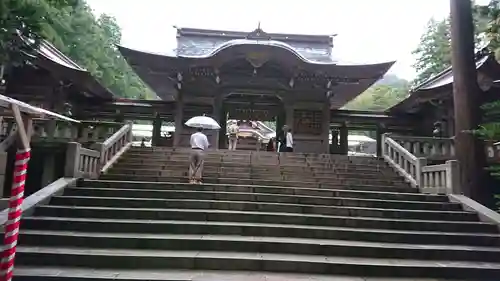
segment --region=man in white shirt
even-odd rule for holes
[[[203,171],[204,157],[204,151],[209,148],[209,144],[207,136],[202,132],[203,130],[202,128],[198,128],[196,133],[192,134],[190,139],[190,143],[192,151],[190,156],[189,177],[189,183],[194,184],[201,184],[202,175]]]
[[[285,152],[293,152],[293,137],[291,132],[291,128],[287,128],[287,131],[285,136],[286,142],[286,148]]]
[[[236,148],[238,140],[239,126],[238,122],[236,123],[234,123],[229,126],[227,135],[229,144],[228,145],[228,150],[236,150]]]

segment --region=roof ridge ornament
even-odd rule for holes
[[[267,33],[262,30],[261,27],[260,20],[256,29],[248,34],[247,33],[246,39],[255,40],[271,40],[271,36]]]

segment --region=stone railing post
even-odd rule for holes
[[[456,160],[448,160],[446,163],[447,167],[446,168],[446,174],[447,178],[446,180],[447,186],[446,186],[448,193],[455,194],[462,194],[462,192],[460,184],[460,177],[459,162]]]
[[[417,185],[417,186],[421,187],[422,185],[422,168],[427,165],[427,159],[423,157],[419,157],[416,162],[415,169],[415,178]]]
[[[4,151],[0,151],[0,198],[2,198],[3,197],[4,183],[7,165],[8,153]]]
[[[64,176],[66,177],[77,178],[81,177],[79,164],[80,166],[80,154],[81,144],[76,142],[69,142],[67,145],[66,156],[65,161]]]

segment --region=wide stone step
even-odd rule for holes
[[[272,173],[266,172],[244,173],[239,173],[230,171],[203,170],[203,178],[232,178],[272,180],[280,181],[283,180],[291,180],[309,182],[354,183],[358,181],[369,182],[379,184],[390,184],[391,182],[406,183],[402,177],[387,177],[372,175],[341,174],[337,175],[333,173],[331,175],[323,176],[316,175],[311,172],[309,173]],[[174,170],[158,170],[134,169],[119,167],[115,167],[107,173],[110,174],[124,174],[157,177],[171,177],[169,176],[180,177],[182,176],[187,177],[188,172],[187,165],[184,169]]]
[[[329,240],[268,237],[250,237],[226,235],[166,235],[135,233],[99,233],[27,230],[21,233],[20,242],[21,246],[70,247],[77,245],[84,245],[89,248],[154,250],[189,251],[245,252],[250,253],[276,253],[304,255],[340,256],[351,257],[382,258],[467,261],[500,262],[500,248],[440,245],[421,245],[386,243],[363,242],[340,240]]]
[[[151,270],[147,271],[143,270],[114,270],[110,269],[106,270],[101,269],[99,270],[93,269],[66,267],[32,267],[34,266],[25,267],[16,265],[14,271],[15,281],[100,281],[110,280],[131,281],[143,280],[156,281],[192,281],[192,274],[183,274],[179,271]],[[200,276],[204,273],[199,272]]]
[[[280,153],[261,151],[231,151],[209,150],[204,152],[209,156],[226,157],[249,157],[272,158],[280,157],[281,158],[304,158],[310,161],[324,161],[322,162],[331,161],[376,161],[381,159],[374,157],[350,156],[344,155],[326,154],[304,153]],[[154,154],[171,155],[180,156],[189,155],[192,151],[188,149],[179,151],[153,150],[131,149],[127,153],[144,154]]]
[[[181,183],[175,183],[155,184],[128,182],[130,183],[120,182],[105,184],[95,184],[91,181],[79,182],[79,187],[101,188],[108,187],[122,189],[145,190],[154,190],[163,191],[167,190],[184,191],[217,192],[255,193],[260,194],[294,195],[305,196],[332,197],[353,198],[387,200],[420,201],[431,202],[438,202],[449,203],[448,197],[444,195],[438,195],[408,192],[377,192],[357,190],[326,188],[294,187],[275,186],[235,185],[205,184],[201,185]]]
[[[386,176],[399,177],[391,168],[363,168],[349,167],[345,165],[336,165],[329,167],[322,168],[300,167],[284,167],[277,165],[268,165],[263,167],[258,165],[256,165],[245,167],[238,166],[234,167],[227,167],[223,165],[211,165],[209,162],[204,164],[205,169],[215,169],[223,171],[248,172],[273,171],[287,173],[308,173],[313,172],[316,174],[341,174],[345,173],[350,174],[365,174],[381,176],[382,175]],[[185,161],[181,163],[174,162],[166,164],[162,162],[154,163],[145,163],[141,164],[131,160],[127,161],[120,161],[112,167],[117,167],[133,169],[165,170],[174,169],[185,169],[189,166],[189,162]]]
[[[313,280],[330,281],[438,281],[434,279],[413,278],[409,279],[405,278],[393,278],[387,277],[379,278],[375,277],[365,278],[334,275],[299,274],[283,273],[261,272],[235,271],[213,270],[204,271],[198,270],[169,270],[165,269],[149,270],[103,269],[87,269],[67,267],[25,267],[16,265],[15,271],[16,281],[59,281],[63,280],[80,281],[104,281],[109,280],[132,281],[142,280],[155,281],[261,281],[281,281],[285,280],[294,281],[309,281]]]
[[[326,171],[320,171],[307,168],[299,170],[291,170],[276,168],[263,169],[247,168],[229,168],[214,166],[204,166],[203,173],[207,175],[215,174],[224,175],[260,176],[264,177],[269,176],[281,175],[286,177],[295,176],[319,179],[359,178],[376,180],[378,179],[400,181],[405,181],[402,177],[393,173],[388,173],[384,174],[379,171],[367,172],[365,173],[360,171],[341,169],[334,169]],[[152,165],[127,164],[119,163],[112,167],[111,173],[122,173],[125,171],[134,171],[137,173],[150,173],[156,175],[179,173],[180,172],[185,173],[190,164],[173,166],[169,165],[162,165],[158,166]]]
[[[205,182],[202,186],[208,190],[222,186],[225,188],[230,188],[234,190],[241,188],[241,190],[246,190],[251,186],[254,188],[264,188],[268,187],[273,188],[283,188],[293,190],[293,188],[301,188],[306,187],[316,189],[330,189],[353,190],[377,192],[415,193],[418,194],[418,189],[413,188],[406,185],[402,187],[398,187],[378,185],[354,185],[344,186],[346,185],[321,184],[292,186],[288,186],[286,181],[281,185],[252,185],[230,184],[209,184]],[[189,189],[193,184],[182,182],[162,182],[140,181],[107,180],[106,180],[101,179],[99,180],[86,180],[81,182],[81,185],[92,187],[96,187],[103,188],[101,187],[137,188],[137,185],[141,185],[141,188],[150,189],[169,189],[173,187],[181,189]],[[183,181],[186,179],[180,179]]]
[[[448,245],[461,245],[495,247],[500,247],[500,233],[473,233],[445,232],[414,230],[408,231],[384,229],[322,226],[234,222],[204,221],[169,220],[108,219],[65,217],[25,217],[22,222],[24,229],[43,230],[66,231],[94,232],[125,233],[177,234],[224,235],[281,237],[298,238],[325,239],[395,243]]]
[[[102,218],[109,219],[113,218],[130,219],[159,220],[179,220],[202,221],[239,222],[304,225],[327,226],[404,230],[438,231],[447,232],[492,233],[498,233],[498,229],[496,225],[483,222],[457,221],[426,221],[418,220],[377,218],[333,216],[291,213],[278,213],[262,212],[197,209],[161,209],[127,208],[88,207],[78,206],[58,206],[50,205],[38,207],[34,215],[43,216],[55,216],[89,218]]]
[[[283,167],[295,168],[296,167],[306,167],[323,168],[341,165],[348,167],[369,169],[382,168],[390,168],[383,162],[366,163],[348,162],[329,162],[325,163],[315,162],[291,162],[284,160],[279,162],[275,161],[271,163],[258,161],[222,161],[218,159],[205,158],[205,163],[222,164],[229,167],[234,166],[262,166],[262,167],[279,165]],[[182,162],[189,163],[189,156],[181,157],[174,159],[151,156],[152,157],[137,157],[125,154],[120,160],[120,161],[153,164],[166,164],[178,162]]]
[[[325,274],[358,274],[362,272],[367,276],[415,277],[472,278],[478,276],[485,278],[495,278],[500,276],[500,264],[493,263],[408,260],[380,259],[335,257],[261,253],[177,251],[106,249],[35,247],[18,247],[17,262],[24,265],[47,266],[77,266],[91,268],[157,269],[186,269],[209,270],[239,270],[285,272]]]
[[[202,209],[225,210],[254,211],[311,214],[328,215],[372,217],[391,218],[433,220],[431,219],[454,221],[477,221],[478,217],[475,213],[460,211],[438,211],[395,209],[369,208],[360,207],[338,206],[305,205],[281,203],[252,202],[248,201],[225,201],[211,200],[189,199],[170,199],[148,198],[124,197],[101,197],[79,196],[57,196],[51,198],[51,203],[55,205],[68,206],[80,206],[138,208],[147,208]]]
[[[337,186],[344,185],[348,186],[355,185],[384,185],[399,188],[410,187],[406,182],[381,181],[373,182],[372,180],[354,179],[345,179],[333,181],[333,180],[318,182],[304,181],[256,179],[234,178],[210,177],[203,177],[203,182],[213,184],[226,184],[249,185],[262,185],[285,186],[297,187],[298,186],[326,186],[324,187],[333,186]],[[121,173],[109,173],[101,176],[100,179],[107,180],[118,180],[141,181],[164,182],[187,182],[188,178],[185,176],[170,176],[162,177],[156,176]]]
[[[309,205],[342,206],[376,208],[398,209],[419,210],[461,210],[461,206],[456,203],[416,201],[389,200],[387,199],[369,199],[350,197],[327,197],[298,195],[259,193],[229,192],[200,191],[192,190],[178,190],[130,189],[108,188],[77,188],[74,187],[65,189],[65,195],[70,196],[81,196],[104,197],[112,198],[118,196],[122,197],[141,198],[176,199],[211,200],[234,201],[266,202],[275,203],[283,203]]]

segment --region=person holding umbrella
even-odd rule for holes
[[[198,131],[192,134],[190,140],[190,145],[192,150],[190,156],[190,164],[188,174],[189,179],[189,183],[194,184],[201,184],[202,174],[203,174],[204,156],[204,151],[209,148],[209,144],[207,136],[203,132],[204,129],[212,129],[216,130],[220,129],[220,125],[213,119],[209,117],[205,116],[197,116],[188,120],[185,125],[196,128]]]
[[[191,135],[190,142],[191,147],[192,151],[190,155],[189,178],[189,183],[194,184],[201,184],[202,175],[203,171],[204,157],[204,152],[209,146],[208,138],[203,132],[203,128],[199,127],[196,132]]]

